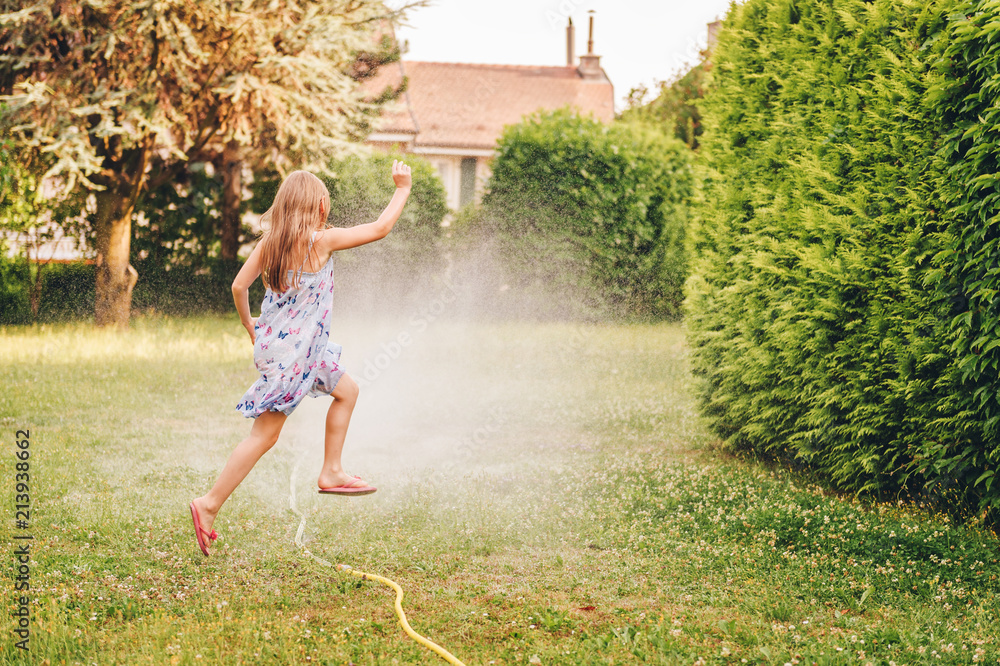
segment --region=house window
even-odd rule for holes
[[[447,189],[450,183],[449,179],[450,175],[449,168],[449,163],[445,160],[434,160],[433,164],[437,170],[440,178]]]
[[[475,196],[476,172],[476,158],[463,158],[461,161],[460,174],[461,172],[460,185],[460,195],[459,206],[463,207],[473,201]]]

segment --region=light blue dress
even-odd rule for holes
[[[341,345],[331,342],[328,324],[332,307],[334,281],[332,255],[324,266],[315,273],[301,272],[298,288],[291,286],[284,292],[278,294],[267,288],[255,328],[254,361],[261,376],[245,394],[236,409],[248,417],[255,418],[266,411],[279,411],[289,415],[306,395],[314,397],[331,394],[343,373],[339,365],[342,349]],[[310,251],[315,237],[315,231],[309,242]],[[289,269],[289,284],[294,273]]]

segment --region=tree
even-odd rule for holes
[[[244,164],[243,148],[237,140],[231,140],[213,153],[212,160],[216,172],[221,175],[223,186],[221,199],[219,203],[220,221],[220,257],[224,263],[238,262],[237,254],[240,246],[240,233],[242,213],[243,170]],[[348,71],[351,78],[360,83],[375,76],[382,66],[399,60],[401,54],[398,44],[390,32],[383,32],[376,47],[357,53]],[[397,88],[385,88],[374,101],[375,108],[395,99],[405,90],[406,80]],[[365,134],[370,128],[367,122],[363,122],[362,130]]]
[[[685,142],[691,149],[698,148],[698,140],[702,133],[701,113],[697,105],[704,96],[708,80],[709,64],[707,60],[703,60],[675,80],[659,82],[659,95],[651,101],[646,102],[648,90],[643,84],[631,90],[627,99],[627,108],[622,114],[622,120],[635,121],[657,125],[664,131]]]
[[[280,0],[248,3],[235,0],[86,1],[44,0],[26,7],[12,0],[0,0],[0,94],[7,105],[0,114],[0,128],[11,138],[16,159],[33,175],[51,184],[52,204],[73,205],[86,214],[97,261],[95,323],[127,326],[136,272],[130,262],[131,219],[141,193],[168,183],[189,163],[220,146],[235,148],[240,160],[273,166],[323,164],[332,155],[350,153],[379,105],[365,99],[355,77],[370,64],[376,33],[386,21],[396,20],[410,5],[394,12],[378,0]]]

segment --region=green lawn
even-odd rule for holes
[[[125,335],[76,325],[0,329],[1,410],[7,533],[33,535],[30,654],[14,648],[14,558],[6,559],[6,628],[0,650],[3,663],[192,664],[285,663],[426,664],[445,663],[406,636],[396,622],[390,589],[322,568],[293,543],[300,521],[290,508],[291,490],[305,519],[304,544],[319,557],[392,578],[402,585],[410,625],[469,664],[889,664],[999,662],[997,539],[908,506],[867,506],[834,497],[786,474],[740,463],[716,451],[691,398],[683,330],[678,325],[592,326],[431,322],[338,323],[334,330],[350,373],[366,380],[345,449],[345,466],[381,489],[372,496],[348,499],[315,493],[326,399],[307,399],[289,419],[281,439],[224,507],[215,526],[221,536],[207,560],[196,547],[187,502],[205,491],[251,423],[233,409],[255,376],[249,341],[235,318],[138,319]],[[31,519],[27,530],[14,529],[14,431],[30,427]],[[391,347],[401,332],[410,334],[410,345]]]

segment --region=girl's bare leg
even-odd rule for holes
[[[276,442],[287,415],[283,413],[269,411],[261,414],[255,419],[250,435],[239,444],[231,455],[215,484],[207,494],[194,500],[195,506],[199,514],[202,528],[207,532],[211,532],[213,523],[220,508],[259,460]]]
[[[328,411],[326,422],[324,462],[317,482],[320,488],[327,488],[345,485],[357,480],[344,472],[341,462],[341,456],[351,416],[357,401],[360,389],[355,381],[345,373],[341,377],[331,395],[335,398]]]

